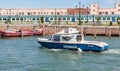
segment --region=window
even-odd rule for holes
[[[103,20],[106,20],[105,16],[104,18],[103,16]]]
[[[15,20],[15,18],[12,18],[12,20]]]
[[[111,13],[114,15],[114,12]]]
[[[62,41],[69,41],[73,38],[71,36],[62,36]]]
[[[38,15],[40,15],[40,12],[38,12]]]
[[[57,15],[59,15],[59,12],[57,12]]]
[[[99,12],[100,16],[102,13],[103,12]]]
[[[108,12],[105,12],[106,15],[108,15]]]
[[[51,15],[53,15],[53,12],[51,12]]]
[[[36,12],[33,12],[33,15],[36,15]]]
[[[21,11],[20,13],[19,11],[19,15],[22,15]]]
[[[16,20],[19,20],[19,18],[16,18]]]
[[[66,11],[65,14],[67,14]]]
[[[53,18],[50,18],[50,20],[53,20]]]
[[[110,20],[110,17],[108,17],[107,20]]]
[[[34,20],[35,20],[35,18],[31,19]]]
[[[0,18],[1,21],[3,19],[1,18]]]
[[[3,20],[6,20],[6,18],[3,18]]]
[[[70,20],[70,18],[67,18],[67,20]]]
[[[57,20],[57,17],[53,18],[56,20]]]
[[[89,14],[89,12],[86,13]]]
[[[31,15],[29,11],[28,14],[29,15]]]
[[[40,20],[38,17],[37,20]]]
[[[81,35],[77,35],[76,41],[79,42],[82,40],[82,36]]]
[[[23,21],[23,18],[20,18],[21,21]]]
[[[24,12],[22,12],[22,15],[24,15]]]
[[[63,20],[66,20],[66,18],[63,18]]]
[[[95,7],[95,5],[92,6]]]

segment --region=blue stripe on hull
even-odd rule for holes
[[[58,43],[54,42],[56,43],[50,42],[42,42],[38,41],[39,44],[44,47],[52,49],[78,49],[79,48],[84,51],[99,51],[97,52],[103,51],[108,49],[108,46],[106,46],[103,48],[100,47],[95,45],[85,44],[78,44],[64,43]]]

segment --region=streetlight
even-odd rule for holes
[[[93,25],[94,23],[94,13],[93,15]]]
[[[56,23],[56,8],[55,10],[55,25]]]
[[[75,15],[77,15],[77,8],[78,6],[76,4]]]
[[[87,24],[88,22],[88,6],[87,8]]]
[[[81,25],[81,11],[80,13],[81,6],[81,2],[79,2],[79,25]]]

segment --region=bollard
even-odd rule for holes
[[[23,31],[21,29],[21,37],[23,37]]]
[[[120,36],[120,25],[119,27],[119,38]]]
[[[95,26],[94,29],[94,38],[96,39],[97,38],[97,34],[96,33]]]
[[[81,32],[83,35],[83,27],[81,25]]]
[[[56,32],[56,25],[55,27],[55,34]]]
[[[109,39],[111,39],[111,31],[109,31]]]
[[[109,28],[105,27],[105,32],[107,38],[108,36],[108,29]]]

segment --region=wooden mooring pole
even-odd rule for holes
[[[97,38],[95,26],[94,28],[94,38],[96,39]]]
[[[107,38],[108,36],[108,27],[105,27],[105,32]]]
[[[119,27],[119,38],[120,36],[120,25]]]
[[[55,34],[57,31],[56,32],[57,26],[55,26]]]
[[[109,31],[109,39],[111,39],[111,31]]]

